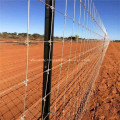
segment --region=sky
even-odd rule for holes
[[[108,33],[108,36],[109,34],[111,40],[120,40],[120,0],[94,0],[95,5],[97,9],[98,10],[102,20],[106,29]]]
[[[0,0],[0,32],[19,32],[17,33],[27,32],[27,0]],[[120,40],[120,0],[93,0],[98,11],[105,27],[111,40]],[[31,0],[30,7],[30,30],[29,30],[31,34],[35,33],[44,34],[44,13],[45,15],[44,4],[40,2],[38,1],[40,0]],[[56,12],[55,15],[55,27],[54,31],[55,36],[63,36],[64,26],[64,16]],[[64,13],[65,11],[65,0],[56,0],[56,9]],[[68,0],[68,2],[67,15],[71,16],[73,19],[74,4],[73,0]],[[72,27],[73,25],[71,20],[67,19],[66,20],[66,36],[68,36],[72,34]],[[79,21],[79,0],[76,0],[76,7],[75,20],[78,21]],[[74,31],[74,35],[76,35],[78,31],[78,26],[79,25],[75,24]],[[81,23],[83,23],[83,19],[81,19]],[[84,21],[87,21],[87,16],[85,18],[86,20]],[[83,18],[83,15],[81,15],[81,18]],[[82,10],[82,14],[84,13]]]

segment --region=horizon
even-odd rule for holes
[[[17,33],[17,37],[18,36],[20,36],[18,34],[22,34],[22,31],[21,33],[13,32],[8,32],[10,33],[7,32],[4,32],[0,33],[0,34],[5,33],[12,34],[13,33]],[[41,36],[44,36],[44,34],[34,33],[30,34],[29,32],[29,35],[38,34]],[[56,37],[61,38],[63,38],[63,36],[54,36],[56,39]],[[75,37],[77,35],[77,33],[75,36],[70,36],[64,38]],[[109,41],[120,41],[120,39],[116,40],[116,39],[112,40]],[[79,37],[79,39],[84,39],[86,38]],[[27,33],[28,32],[24,33],[27,34]],[[89,37],[89,39],[90,39],[90,38]]]

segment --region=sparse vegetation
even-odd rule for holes
[[[12,33],[2,32],[1,34],[0,32],[0,37],[10,39],[17,39],[21,40],[27,38],[27,33],[15,33],[17,32]],[[37,33],[33,33],[35,34],[29,34],[29,38],[33,40],[43,38],[44,36]]]
[[[17,39],[21,41],[24,41],[27,37],[27,33],[15,33],[17,32],[11,33],[4,32],[0,33],[0,38],[11,39]],[[71,41],[71,38],[73,42],[78,41],[76,40],[81,41],[85,41],[89,40],[85,38],[81,38],[77,35],[73,36],[70,36],[66,37],[65,36],[64,41]],[[44,40],[44,35],[41,35],[37,33],[33,33],[35,34],[29,34],[29,39],[31,40],[35,40],[33,41],[38,40]],[[63,38],[64,37],[59,36],[61,37],[55,36],[54,35],[54,40],[57,41],[61,41]],[[94,40],[95,41],[99,41],[95,39],[88,39],[92,41]],[[120,41],[116,41],[116,42],[120,42]]]
[[[120,40],[113,40],[113,42],[120,42]]]

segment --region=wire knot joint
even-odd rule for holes
[[[25,117],[25,115],[24,115],[21,117],[21,120],[26,120],[24,119]]]
[[[25,86],[27,86],[27,82],[28,80],[27,78],[24,82]]]

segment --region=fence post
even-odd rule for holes
[[[45,27],[44,42],[44,59],[43,74],[43,94],[42,98],[43,96],[42,105],[42,119],[49,120],[50,106],[50,94],[49,94],[51,91],[51,81],[52,69],[51,71],[52,67],[52,60],[53,46],[53,42],[54,26],[54,14],[55,0],[46,0],[45,3],[46,1],[45,10]],[[51,6],[53,7],[50,7]]]

